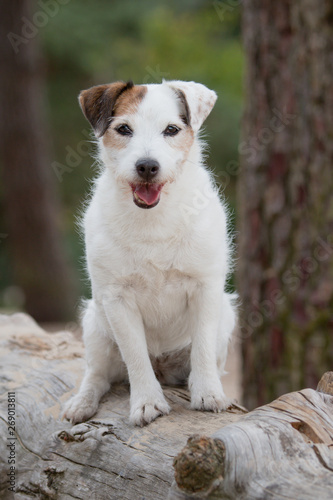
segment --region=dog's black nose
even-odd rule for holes
[[[157,174],[159,170],[160,166],[159,163],[155,160],[147,158],[145,158],[137,161],[135,165],[138,175],[147,182],[151,181]]]

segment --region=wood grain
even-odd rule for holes
[[[332,395],[310,389],[305,389],[298,392],[289,393],[268,404],[245,415],[238,421],[222,428],[206,441],[200,436],[192,437],[186,446],[175,459],[176,479],[178,486],[174,483],[173,488],[168,497],[169,500],[206,498],[213,499],[268,499],[327,500],[332,499],[333,483],[333,399]],[[324,381],[332,380],[333,373],[329,372],[323,377]],[[328,387],[324,382],[318,387]],[[207,463],[211,466],[207,471]]]

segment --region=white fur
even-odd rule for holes
[[[230,295],[225,292],[225,280],[230,269],[226,213],[210,175],[202,164],[200,140],[196,137],[188,154],[171,146],[172,137],[167,139],[161,133],[170,122],[184,128],[179,115],[179,103],[172,89],[179,88],[185,93],[191,112],[191,123],[195,135],[214,104],[217,95],[205,87],[196,83],[176,81],[147,86],[148,91],[134,115],[116,117],[111,126],[115,127],[126,120],[135,132],[125,148],[111,150],[103,145],[103,138],[99,139],[100,155],[105,167],[96,182],[94,192],[84,217],[87,262],[92,288],[92,299],[88,302],[83,319],[84,340],[86,349],[87,370],[79,392],[66,406],[64,416],[74,422],[85,420],[96,412],[101,396],[110,388],[110,383],[129,378],[131,390],[130,421],[135,424],[143,425],[170,411],[152,367],[150,358],[181,349],[191,344],[191,372],[189,378],[192,408],[215,411],[225,410],[230,403],[224,393],[220,379],[223,373],[229,340],[235,325],[235,312]],[[157,159],[161,165],[160,180],[165,183],[158,206],[147,210],[134,205],[129,184],[135,176],[134,163],[143,156]]]

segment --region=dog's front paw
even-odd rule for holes
[[[196,410],[217,412],[228,410],[226,409],[232,405],[232,401],[223,394],[213,393],[212,392],[208,394],[197,394],[191,396],[191,408]]]
[[[224,411],[230,406],[232,405],[232,400],[226,397],[223,390],[221,382],[217,380],[213,382],[206,382],[202,379],[196,382],[190,382],[191,400],[191,408],[196,410],[217,412]]]
[[[138,399],[134,400],[131,404],[130,418],[130,422],[135,425],[143,427],[143,426],[148,424],[155,420],[157,417],[169,414],[170,408],[168,404],[162,395],[158,395],[158,397],[150,397],[145,399]]]
[[[92,392],[81,394],[80,393],[73,397],[65,404],[64,409],[62,413],[62,419],[67,419],[73,424],[81,423],[87,420],[95,414],[98,408],[98,401]]]

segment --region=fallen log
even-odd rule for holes
[[[169,500],[211,499],[231,499],[244,500],[267,499],[328,500],[333,498],[333,372],[328,372],[322,378],[316,390],[306,389],[281,396],[276,400],[245,415],[238,421],[222,428],[209,438],[198,435],[190,438],[186,446],[174,459],[175,481],[168,497]]]
[[[166,500],[174,475],[172,464],[174,457],[186,443],[188,437],[196,433],[211,434],[224,425],[237,421],[244,412],[240,408],[218,414],[191,411],[189,394],[184,388],[174,387],[164,388],[164,393],[172,409],[170,415],[161,418],[144,428],[133,427],[129,422],[129,387],[124,385],[117,385],[104,397],[96,415],[86,423],[74,426],[59,419],[61,404],[77,391],[84,371],[83,346],[70,332],[46,333],[27,315],[18,314],[11,316],[0,316],[0,496],[1,500],[48,499],[144,500]]]
[[[202,498],[215,499],[272,499],[323,500],[332,498],[333,482],[333,373],[325,374],[316,391],[308,389],[285,395],[267,405],[245,414],[241,407],[219,414],[194,412],[189,409],[189,393],[182,387],[165,387],[164,392],[172,408],[170,415],[157,420],[144,429],[129,425],[129,387],[117,384],[104,398],[96,415],[86,423],[74,426],[59,419],[61,405],[72,393],[77,391],[84,369],[82,342],[68,332],[46,333],[28,316],[19,314],[12,316],[0,316],[0,498],[4,500],[42,499],[151,500],[185,500]]]

